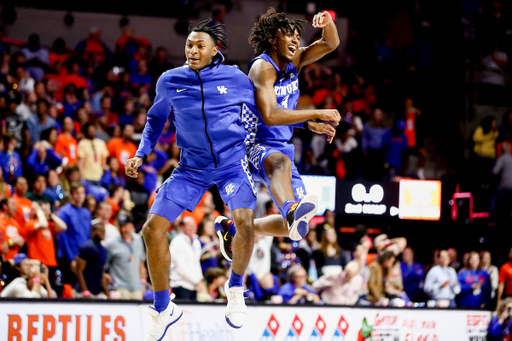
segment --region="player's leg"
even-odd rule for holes
[[[156,196],[142,231],[146,248],[149,274],[154,288],[154,307],[142,308],[153,317],[150,327],[144,341],[150,341],[161,340],[170,326],[179,320],[182,315],[182,309],[171,301],[174,296],[169,294],[169,272],[171,261],[171,255],[167,241],[166,234],[173,221],[187,208],[195,207],[207,188],[199,182],[194,180],[193,172],[188,172],[182,169],[176,169],[169,180],[161,186]],[[175,195],[178,190],[181,195]]]
[[[273,194],[274,200],[281,213],[287,212],[291,205],[295,200],[294,190],[291,183],[292,175],[291,168],[292,162],[287,156],[279,152],[275,152],[267,156],[264,161],[264,170],[267,176],[270,180],[269,189]]]

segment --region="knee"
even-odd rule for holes
[[[239,235],[246,239],[254,236],[254,226],[253,219],[248,218],[246,219],[239,219],[239,220],[235,222],[237,233],[237,235]]]
[[[271,167],[273,172],[278,171],[287,171],[291,170],[291,160],[286,156],[282,154],[278,154],[276,157],[272,158],[271,163]]]
[[[150,219],[143,225],[142,232],[145,241],[149,244],[162,238],[165,238],[165,233],[166,231],[161,229],[156,226],[155,222]]]

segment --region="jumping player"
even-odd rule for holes
[[[293,127],[304,127],[320,134],[327,134],[330,143],[335,136],[335,128],[331,125],[338,125],[341,118],[337,110],[295,110],[299,97],[298,74],[303,67],[314,62],[335,49],[340,44],[336,27],[330,15],[326,12],[319,13],[313,17],[313,27],[323,28],[323,37],[307,47],[301,48],[299,42],[303,28],[300,20],[288,20],[283,13],[277,13],[272,7],[255,25],[249,40],[258,56],[249,63],[248,74],[254,85],[258,112],[244,111],[244,117],[248,134],[248,152],[251,169],[254,179],[266,183],[270,194],[284,219],[264,218],[255,220],[255,233],[259,235],[288,236],[293,240],[299,240],[307,234],[309,221],[317,211],[317,198],[311,195],[306,195],[306,189],[293,162],[294,148],[292,144],[288,143],[292,136]],[[224,217],[217,217],[216,226],[224,256],[229,259],[231,254],[228,244],[232,235],[237,233],[230,220]],[[317,119],[329,123],[313,122]]]
[[[156,145],[170,113],[174,113],[177,146],[182,148],[180,163],[171,176],[159,189],[142,231],[146,245],[149,271],[154,288],[154,307],[149,307],[145,310],[153,317],[145,341],[162,340],[168,328],[182,316],[182,309],[171,301],[175,297],[169,295],[169,283],[170,253],[165,235],[174,220],[185,210],[193,210],[205,192],[213,185],[217,184],[224,202],[229,206],[239,231],[232,242],[236,255],[233,260],[231,277],[226,292],[229,301],[226,310],[226,320],[231,327],[240,328],[243,324],[247,311],[243,295],[243,277],[252,253],[254,241],[253,221],[256,199],[253,181],[248,166],[245,140],[246,132],[240,113],[244,104],[256,110],[254,100],[254,89],[249,78],[236,67],[221,64],[224,59],[217,46],[226,48],[226,38],[219,24],[208,28],[211,19],[206,19],[191,30],[186,42],[185,50],[187,65],[164,72],[156,85],[157,93],[154,104],[149,111],[141,142],[134,158],[126,160],[126,174],[135,179],[138,175],[138,169]]]

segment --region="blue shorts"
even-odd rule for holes
[[[168,180],[167,179],[158,190],[153,204],[149,212],[164,217],[172,223],[176,218],[186,210],[190,211],[194,210],[204,194],[210,187],[216,184],[223,200],[232,211],[238,208],[249,208],[254,210],[256,203],[256,194],[252,177],[249,170],[247,159],[246,157],[240,161],[216,170],[202,170],[186,167],[181,165],[176,168]]]
[[[259,181],[266,184],[270,195],[276,205],[279,206],[271,193],[270,183],[270,179],[266,173],[264,165],[265,159],[270,155],[274,153],[281,153],[288,157],[292,163],[291,167],[292,177],[291,181],[295,196],[295,200],[299,201],[307,194],[305,186],[299,173],[293,161],[294,159],[294,146],[291,144],[273,141],[268,144],[256,144],[249,146],[248,155],[251,173],[255,181]]]

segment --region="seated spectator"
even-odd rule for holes
[[[220,253],[218,244],[218,240],[215,236],[214,219],[211,214],[208,213],[204,215],[203,219],[199,225],[197,232],[201,246],[201,266],[203,275],[205,275],[208,269],[217,267],[218,263],[218,257]]]
[[[322,234],[320,246],[320,249],[315,252],[315,260],[317,268],[320,276],[332,273],[341,273],[343,265],[345,265],[337,238],[336,230],[330,227],[323,231]]]
[[[359,293],[359,297],[363,299],[368,295],[368,283],[370,276],[370,271],[367,264],[368,247],[360,243],[356,245],[355,251],[354,249],[353,254],[354,261],[358,263],[359,267],[359,271],[358,274],[363,278],[361,289]]]
[[[424,273],[423,267],[421,264],[414,262],[414,252],[411,247],[407,247],[404,251],[402,255],[401,270],[403,281],[404,290],[409,298],[414,302],[418,302],[420,298],[422,292]]]
[[[316,293],[307,283],[307,275],[306,270],[302,267],[298,266],[294,266],[289,269],[287,273],[287,283],[283,285],[280,289],[278,293],[283,299],[283,303],[292,304],[305,304],[306,302],[316,304],[319,302],[320,298]]]
[[[19,276],[13,280],[6,286],[3,289],[0,294],[0,297],[33,298],[49,297],[54,297],[56,296],[51,287],[48,277],[48,268],[43,265],[35,265],[23,252],[15,256],[13,261],[15,269],[19,272]]]
[[[77,254],[75,259],[76,263],[76,268],[75,272],[77,279],[74,296],[76,298],[96,298],[105,299],[109,297],[109,292],[104,271],[107,253],[101,242],[104,238],[105,232],[104,225],[97,221],[90,229],[91,239],[82,244],[78,249]]]
[[[430,296],[431,299],[437,301],[448,301],[450,307],[456,307],[455,298],[461,291],[460,285],[458,281],[457,274],[453,268],[449,266],[450,259],[447,251],[445,250],[440,251],[438,258],[440,262],[429,270],[425,279],[424,288],[425,293]]]
[[[134,103],[133,99],[129,98],[124,100],[123,110],[124,111],[119,114],[119,124],[122,126],[129,125],[133,125],[134,123],[134,111],[135,113]]]
[[[17,65],[14,71],[15,81],[17,85],[16,91],[17,90],[21,94],[24,99],[28,92],[29,93],[34,91],[35,80],[31,77],[29,72],[25,70],[25,68],[20,64]]]
[[[108,155],[108,151],[105,142],[97,138],[96,137],[96,127],[92,124],[88,123],[81,128],[85,138],[81,140],[78,145],[78,165],[84,178],[90,185],[101,186],[101,178],[103,174],[103,170]]]
[[[467,308],[485,308],[491,297],[492,286],[491,285],[490,279],[486,271],[481,269],[480,264],[480,257],[478,252],[474,251],[470,253],[468,261],[465,265],[465,268],[459,271],[458,278],[461,287],[461,291],[458,297],[459,301],[459,306]]]
[[[28,118],[26,122],[28,130],[30,133],[30,144],[33,145],[41,139],[41,133],[45,130],[49,128],[53,128],[57,127],[57,123],[54,118],[48,115],[49,103],[44,99],[38,99],[36,102],[37,109],[36,114]]]
[[[44,76],[46,70],[48,70],[49,60],[49,51],[44,48],[40,47],[40,39],[38,34],[31,34],[28,39],[28,45],[21,50],[26,59],[25,66],[26,64],[26,70],[30,73],[31,77],[37,81],[41,80]]]
[[[370,275],[368,283],[368,289],[369,293],[366,297],[366,299],[375,305],[380,305],[387,306],[390,300],[385,297],[385,279],[388,275],[390,271],[393,267],[395,263],[396,259],[395,255],[390,251],[384,251],[383,253],[379,254],[376,260],[369,265]]]
[[[258,276],[259,281],[259,285],[261,289],[262,295],[258,300],[261,301],[271,301],[273,296],[279,295],[280,283],[278,276],[269,272]]]
[[[67,224],[68,229],[57,236],[58,249],[57,253],[59,268],[62,273],[62,283],[73,286],[76,282],[75,272],[76,270],[76,258],[79,247],[86,243],[90,237],[91,221],[91,213],[83,206],[85,201],[85,190],[84,185],[78,182],[71,183],[69,202],[61,207],[57,215],[61,219]]]
[[[203,301],[214,302],[222,296],[221,291],[218,289],[223,289],[225,284],[228,279],[226,273],[226,271],[217,267],[213,267],[208,269],[205,275],[207,292],[208,297]]]
[[[306,237],[301,240],[299,244],[298,248],[296,252],[297,256],[308,273],[308,276],[314,280],[318,279],[318,272],[316,267],[316,263],[313,257],[314,252],[320,248],[320,244],[317,240],[317,233],[315,229],[310,229]]]
[[[8,183],[10,179],[23,175],[22,163],[21,158],[17,151],[15,150],[16,146],[16,137],[13,135],[7,134],[3,136],[3,143],[4,149],[0,151],[0,166],[2,169],[5,178]]]
[[[499,271],[497,267],[492,264],[492,260],[490,251],[482,251],[480,254],[480,261],[481,269],[487,272],[489,276],[491,284],[492,289],[491,294],[491,300],[496,296],[496,291],[498,287],[499,281]]]
[[[67,224],[55,214],[51,212],[50,204],[46,202],[40,202],[40,208],[44,214],[46,221],[41,218],[34,224],[27,224],[29,227],[26,232],[27,237],[26,241],[28,248],[28,255],[30,259],[34,259],[39,261],[53,271],[55,270],[57,266],[55,246],[54,245],[54,239],[58,234],[67,230]]]
[[[88,83],[86,78],[82,76],[82,74],[79,62],[75,59],[76,60],[70,60],[68,63],[68,75],[66,81],[68,84],[72,84],[77,89],[87,89],[88,87]]]
[[[94,65],[98,65],[102,63],[107,59],[110,59],[112,55],[106,44],[101,40],[101,33],[100,29],[96,27],[92,27],[90,31],[89,37],[85,40],[79,42],[75,49],[79,57],[85,61]]]
[[[171,260],[170,273],[170,286],[178,298],[188,300],[195,300],[197,297],[198,286],[204,285],[200,262],[201,246],[199,239],[196,234],[197,230],[197,225],[192,217],[183,217],[180,223],[180,232],[172,241],[170,245]]]
[[[320,294],[324,303],[331,305],[353,305],[358,301],[360,292],[363,284],[363,278],[358,274],[359,270],[359,266],[357,262],[353,261],[347,264],[344,271],[340,273],[328,274],[321,277],[313,284],[313,288]]]
[[[77,164],[77,151],[78,145],[77,141],[73,136],[74,129],[74,125],[73,120],[69,117],[65,117],[63,120],[62,132],[58,135],[57,141],[55,145],[55,152],[63,158],[63,166],[73,165]]]
[[[123,173],[120,171],[120,167],[119,162],[116,157],[111,156],[107,159],[107,163],[106,168],[104,172],[101,179],[101,183],[103,187],[108,189],[112,185],[119,185],[126,189],[126,180]]]
[[[32,201],[44,202],[49,203],[53,208],[54,202],[53,198],[45,193],[47,187],[46,182],[46,176],[38,174],[36,176],[32,186],[32,191],[27,193],[26,198]]]
[[[487,341],[499,341],[506,340],[511,338],[512,328],[512,298],[508,298],[502,301],[501,301],[496,310],[496,315],[492,317],[488,327]]]
[[[36,106],[37,96],[35,92],[30,92],[25,95],[25,99],[24,102],[17,106],[16,111],[16,113],[22,116],[25,121],[30,117],[35,114],[36,114]]]
[[[114,138],[109,141],[106,146],[110,156],[116,157],[119,163],[119,167],[120,171],[124,173],[125,165],[126,160],[132,158],[137,150],[137,146],[131,141],[131,137],[134,132],[132,125],[127,124],[123,127],[122,132],[122,137]]]
[[[1,248],[3,255],[3,259],[8,260],[12,260],[18,253],[20,248],[25,245],[25,232],[15,218],[16,216],[17,208],[16,201],[11,197],[6,197],[0,200],[0,207],[1,211],[0,216],[0,236],[2,236],[1,244]]]
[[[62,160],[60,156],[56,154],[52,148],[48,148],[44,141],[39,141],[34,144],[34,149],[30,154],[25,164],[32,169],[34,175],[37,174],[47,174],[51,170],[55,170],[62,164]]]
[[[79,100],[77,96],[77,90],[74,84],[69,84],[64,87],[63,94],[63,114],[62,112],[63,117],[69,117],[73,118],[76,117],[77,111],[82,104]],[[67,78],[70,76],[66,76],[66,80]]]
[[[147,281],[147,272],[144,263],[146,259],[144,246],[141,236],[134,233],[134,229],[131,217],[127,214],[120,214],[117,218],[117,222],[120,235],[112,238],[105,242],[105,247],[107,254],[107,259],[106,263],[109,268],[109,273],[112,278],[114,287],[120,294],[121,299],[142,300],[144,292],[144,285]]]
[[[147,61],[145,60],[139,60],[137,64],[137,71],[136,73],[132,73],[131,76],[130,80],[132,84],[133,87],[137,88],[141,86],[146,86],[149,88],[152,86],[153,82],[153,77],[152,77],[148,74],[148,70]]]

